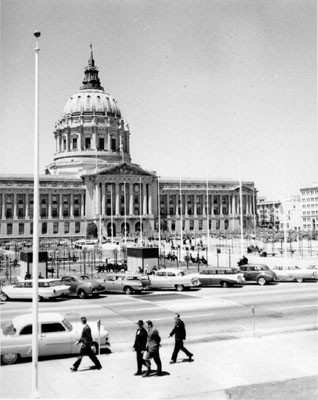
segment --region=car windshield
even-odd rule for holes
[[[12,321],[11,321],[5,325],[3,329],[4,336],[5,335],[14,335],[16,332],[16,328],[14,326]]]
[[[83,280],[89,280],[90,279],[89,276],[85,275],[81,275],[80,279],[81,278]]]
[[[71,323],[66,319],[64,319],[63,322],[66,327],[69,331],[72,331],[73,328]]]
[[[49,284],[51,286],[59,286],[63,283],[59,280],[53,280],[55,281],[50,281]]]

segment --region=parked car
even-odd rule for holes
[[[118,273],[120,274],[107,274],[107,275],[104,281],[106,292],[117,292],[129,294],[133,293],[137,293],[149,289],[151,285],[148,275]]]
[[[39,331],[39,335],[38,339],[39,347],[39,356],[47,356],[75,354],[79,353],[79,347],[75,343],[81,334],[83,326],[80,322],[72,323],[60,313],[38,313]],[[1,338],[1,359],[4,364],[13,364],[21,358],[31,357],[32,353],[32,332],[33,314],[24,314],[13,318],[0,332]],[[102,324],[100,327],[100,331],[98,332],[97,324],[90,324],[93,341],[94,351],[97,352],[100,344],[100,348],[110,350],[109,334]]]
[[[317,270],[313,269],[300,268],[296,266],[276,266],[271,269],[276,273],[278,281],[296,281],[300,283],[304,281],[305,280],[318,280],[318,277]]]
[[[167,268],[165,269],[161,269],[155,272],[149,276],[151,283],[151,289],[175,289],[179,291],[183,291],[182,290],[200,286],[200,282],[198,278],[197,274],[185,274],[184,270],[172,268]]]
[[[103,283],[99,282],[95,279],[92,279],[87,276],[66,275],[61,277],[61,282],[69,286],[70,290],[70,295],[77,296],[83,299],[90,295],[94,296],[98,296],[100,294],[105,292],[105,286]]]
[[[256,282],[260,285],[265,285],[266,283],[273,282],[277,281],[277,277],[274,271],[271,270],[268,266],[261,264],[248,264],[240,266],[240,270],[243,274],[246,282]]]
[[[223,287],[235,286],[236,285],[242,286],[245,282],[244,275],[239,269],[235,268],[223,268],[219,267],[217,268],[206,268],[200,271],[198,275],[198,278],[202,286],[210,286],[219,285]]]
[[[59,280],[55,279],[38,279],[38,300],[49,299],[55,298],[63,296],[68,296],[70,293],[70,288]],[[6,285],[1,288],[1,299],[4,301],[12,299],[33,299],[33,280],[21,280],[13,285]]]

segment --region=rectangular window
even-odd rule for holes
[[[48,223],[44,222],[42,224],[42,234],[47,234],[47,224]]]
[[[32,236],[33,232],[33,223],[31,223],[30,226],[30,233]]]
[[[116,140],[117,139],[113,138],[111,140],[111,149],[112,151],[116,151]]]
[[[59,214],[59,195],[52,195],[52,218],[58,218]]]
[[[64,222],[64,233],[67,234],[69,233],[69,226],[70,228],[69,222]]]
[[[89,138],[85,138],[85,147],[86,149],[90,149],[91,147],[91,139]]]
[[[13,225],[12,223],[8,223],[7,226],[7,235],[12,235]]]
[[[77,150],[77,138],[73,138],[72,141],[72,148],[73,150]]]
[[[7,195],[5,195],[5,211],[6,219],[12,219],[13,217],[13,195],[11,194]]]
[[[99,150],[104,150],[104,138],[99,138]]]
[[[80,233],[81,227],[81,223],[79,222],[75,222],[75,233]]]
[[[59,230],[59,224],[58,222],[54,222],[53,225],[53,234],[58,234]]]
[[[70,215],[70,196],[68,195],[63,195],[63,217],[69,217]]]
[[[17,203],[18,211],[17,209],[18,214],[18,218],[21,219],[25,218],[25,195],[21,194],[18,194],[17,197]]]
[[[23,223],[19,223],[19,235],[23,235],[24,233],[24,224]]]
[[[80,199],[80,195],[74,195],[73,206],[73,216],[75,217],[79,217],[80,215],[80,210],[81,204]]]
[[[40,198],[40,214],[41,218],[47,218],[48,216],[48,195],[42,195],[41,193]]]

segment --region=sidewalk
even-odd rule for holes
[[[194,355],[194,362],[182,362],[179,353],[179,362],[170,366],[169,362],[174,342],[165,340],[161,349],[161,356],[164,374],[160,377],[156,376],[144,377],[133,375],[136,370],[135,352],[129,350],[100,356],[103,369],[99,371],[86,369],[92,364],[88,358],[84,358],[79,371],[75,373],[70,372],[70,368],[75,358],[39,361],[39,398],[84,399],[98,398],[109,399],[206,399],[214,400],[237,399],[246,400],[244,393],[250,386],[254,390],[252,400],[265,399],[255,395],[255,386],[249,385],[268,384],[276,388],[276,397],[280,387],[277,383],[293,379],[297,382],[310,376],[315,385],[318,374],[318,331],[309,331],[285,334],[201,343],[184,343]],[[31,397],[31,385],[32,363],[28,362],[15,365],[1,367],[1,386],[0,395],[2,399]],[[301,398],[308,400],[316,399],[315,387],[309,385],[308,393],[304,393],[304,385],[293,385],[295,392],[288,391],[289,400]],[[305,397],[296,397],[300,389]],[[274,399],[286,398],[286,394]]]

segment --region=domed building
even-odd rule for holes
[[[105,91],[101,84],[91,46],[89,59],[84,71],[84,78],[79,91],[68,98],[54,129],[55,151],[53,162],[46,167],[45,174],[40,176],[40,237],[45,238],[80,238],[85,237],[88,222],[93,222],[97,225],[99,234],[104,237],[135,236],[142,230],[145,235],[156,235],[160,223],[162,231],[173,234],[182,232],[189,235],[199,235],[208,232],[225,232],[240,230],[240,185],[238,181],[187,179],[181,181],[167,178],[158,179],[155,172],[146,170],[137,164],[132,163],[130,151],[130,130],[122,115],[117,101]],[[0,240],[31,238],[33,233],[33,175],[0,175]],[[256,223],[256,191],[253,182],[242,182],[242,207],[244,228],[253,228]]]

